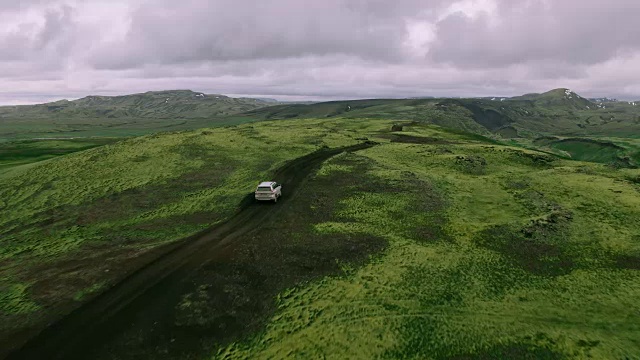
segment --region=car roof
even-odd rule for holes
[[[276,184],[275,183],[274,181],[269,181],[265,182],[261,182],[258,186],[271,186],[272,184]]]

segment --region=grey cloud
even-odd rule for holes
[[[289,1],[279,0],[273,1],[219,0],[211,2],[188,0],[179,2],[172,1],[150,2],[144,4],[132,15],[130,32],[122,42],[113,44],[110,49],[95,54],[93,64],[101,68],[120,68],[135,67],[145,63],[175,64],[202,61],[216,61],[250,59],[273,59],[314,55],[343,54],[384,61],[399,60],[403,57],[402,43],[406,34],[405,21],[408,17],[415,16],[416,10],[422,8],[424,3],[418,0],[384,1],[380,0],[368,1],[361,0]],[[434,6],[444,1],[432,1],[429,6]]]
[[[636,0],[617,0],[606,2],[567,0],[495,0],[497,7],[470,17],[461,12],[442,17],[443,10],[457,1],[390,0],[278,0],[260,1],[238,0],[35,0],[0,0],[0,103],[38,101],[46,97],[75,98],[91,94],[113,95],[164,89],[184,88],[213,93],[318,99],[370,97],[454,96],[504,96],[543,91],[556,87],[569,87],[586,96],[613,96],[640,100],[640,31],[633,25],[640,6]],[[416,36],[419,50],[408,44],[407,25],[419,23]],[[476,7],[492,0],[464,0]],[[12,27],[2,25],[10,20]]]
[[[44,25],[40,27],[36,22],[25,22],[18,25],[16,29],[4,35],[0,34],[0,61],[15,61],[19,60],[33,63],[46,62],[50,65],[60,64],[61,58],[70,52],[77,35],[73,13],[73,8],[64,5],[46,9],[43,16],[44,20]]]
[[[403,97],[433,95],[465,95],[470,96],[494,89],[506,90],[511,82],[497,76],[501,71],[493,71],[488,74],[462,72],[425,68],[420,65],[392,65],[381,68],[378,63],[365,61],[355,58],[345,58],[338,60],[325,59],[321,61],[312,57],[283,60],[242,60],[236,73],[225,64],[219,65],[214,64],[196,69],[188,69],[178,72],[171,72],[172,65],[150,66],[146,69],[135,74],[129,74],[127,78],[112,73],[113,80],[99,91],[108,91],[120,87],[131,88],[145,83],[148,89],[187,88],[216,93],[254,94],[310,96],[317,98],[394,97]],[[263,72],[246,72],[241,69],[258,68]],[[492,81],[486,78],[493,77]]]
[[[530,77],[538,79],[577,79],[584,78],[588,76],[587,66],[574,63],[559,61],[550,61],[547,60],[543,61],[532,61],[528,62],[529,68],[529,73]]]
[[[46,3],[47,0],[0,0],[0,11],[18,11],[27,9],[40,4]]]
[[[568,62],[578,65],[584,65],[600,63],[616,56],[621,52],[640,49],[640,29],[637,25],[637,19],[640,12],[640,2],[633,0],[622,0],[605,2],[576,0],[556,1],[532,0],[499,0],[498,5],[498,12],[493,19],[487,14],[474,18],[458,13],[445,18],[437,24],[437,39],[430,49],[429,57],[435,61],[466,67],[498,67],[512,64],[542,61]]]
[[[22,32],[26,31],[28,26],[22,26],[22,29],[18,31],[10,33],[0,37],[0,61],[12,61],[24,59],[27,57],[30,50],[31,39]]]
[[[69,48],[70,38],[74,35],[71,31],[73,28],[74,23],[72,13],[73,9],[69,6],[63,6],[59,8],[47,10],[45,16],[45,23],[36,40],[36,47],[42,49],[53,45],[56,51],[62,51]]]

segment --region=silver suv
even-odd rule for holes
[[[281,195],[281,190],[282,186],[278,183],[273,181],[267,182],[261,182],[258,186],[255,192],[255,199],[260,201],[261,200],[266,200],[276,202]]]

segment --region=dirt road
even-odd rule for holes
[[[105,343],[112,342],[117,335],[129,330],[136,320],[135,331],[139,331],[141,337],[150,332],[160,332],[171,327],[174,317],[168,315],[173,313],[179,300],[192,285],[186,282],[190,274],[205,266],[213,258],[221,258],[230,246],[244,235],[276,219],[294,197],[304,180],[327,159],[340,153],[365,149],[374,145],[369,142],[348,147],[322,150],[291,161],[275,172],[272,176],[283,184],[283,198],[276,204],[258,204],[253,201],[252,194],[248,194],[241,206],[241,210],[226,222],[179,242],[164,254],[129,276],[115,286],[47,328],[20,348],[9,355],[6,359],[65,359],[112,358],[110,354],[98,353]],[[191,343],[197,347],[200,340],[198,334],[186,335],[179,339],[169,339],[168,341],[181,341],[185,347]]]

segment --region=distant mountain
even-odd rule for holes
[[[540,94],[530,94],[514,97],[457,98],[385,99],[354,100],[325,102],[308,105],[295,104],[279,105],[252,110],[243,114],[256,119],[327,118],[335,117],[391,119],[401,121],[413,121],[424,122],[486,135],[494,133],[506,138],[517,137],[528,137],[533,138],[550,134],[558,135],[625,134],[632,132],[640,132],[640,107],[622,102],[616,103],[615,107],[590,101],[565,87]]]
[[[89,96],[73,101],[64,100],[36,105],[10,106],[0,107],[0,118],[103,118],[206,118],[214,116],[225,116],[247,111],[274,104],[263,100],[250,98],[233,98],[222,95],[200,93],[187,90],[171,90],[169,91],[151,91],[137,94],[118,96]]]
[[[90,96],[72,101],[64,100],[38,105],[0,107],[0,135],[10,138],[27,132],[43,136],[53,134],[71,134],[79,136],[99,128],[101,134],[121,132],[134,135],[158,131],[204,127],[216,124],[278,119],[343,117],[348,118],[376,118],[406,122],[417,121],[487,135],[496,134],[505,138],[524,137],[533,138],[550,135],[624,135],[630,132],[640,133],[640,102],[613,101],[605,102],[591,101],[566,88],[561,88],[538,94],[529,94],[513,97],[382,99],[349,100],[314,103],[291,103],[275,102],[271,99],[236,98],[220,95],[199,93],[187,90],[160,91],[120,96]]]
[[[559,88],[540,94],[535,93],[509,98],[508,101],[531,101],[541,106],[560,106],[578,109],[587,109],[594,108],[596,104],[566,88]]]

